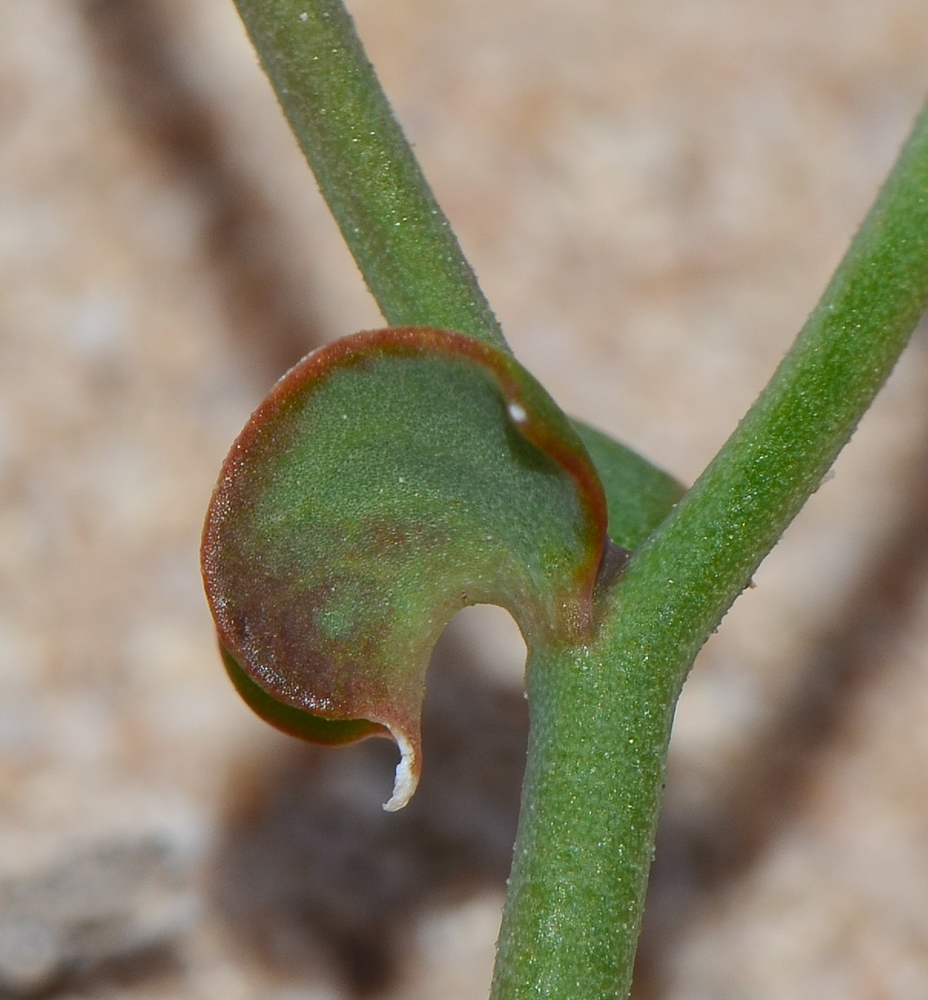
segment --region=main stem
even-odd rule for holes
[[[627,995],[651,856],[673,706],[694,657],[837,456],[888,375],[928,304],[928,103],[898,163],[819,304],[767,387],[705,473],[636,555],[601,607],[601,632],[589,646],[540,656],[530,664],[531,748],[493,996],[501,1000],[614,1000]]]
[[[928,303],[928,109],[821,302],[772,380],[724,448],[669,518],[649,539],[599,606],[600,629],[587,646],[532,651],[528,674],[532,724],[522,811],[493,991],[496,1000],[616,1000],[627,995],[651,856],[666,750],[676,696],[697,652],[843,447],[894,364]],[[239,9],[328,202],[388,323],[448,327],[503,345],[500,330],[396,123],[340,0],[237,0]]]

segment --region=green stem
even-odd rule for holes
[[[923,112],[903,155],[822,300],[770,384],[697,484],[635,556],[599,609],[601,628],[586,648],[533,650],[528,673],[532,726],[522,812],[493,992],[497,1000],[613,1000],[627,995],[650,861],[669,733],[676,697],[695,655],[837,455],[887,376],[928,302],[928,112]],[[388,323],[447,327],[503,345],[498,326],[394,119],[340,0],[237,0],[239,9],[328,202]]]
[[[498,323],[391,110],[341,0],[236,0],[237,6],[304,154],[374,297],[390,326],[431,326],[463,332],[508,350]]]
[[[600,632],[589,648],[557,651],[535,657],[530,665],[531,748],[493,996],[501,1000],[610,1000],[627,995],[651,856],[673,705],[695,655],[835,459],[884,382],[928,304],[928,104],[894,170],[821,301],[765,390],[703,476],[640,550],[603,603]]]

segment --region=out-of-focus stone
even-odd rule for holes
[[[90,973],[102,963],[128,959],[176,943],[180,936],[191,929],[203,906],[191,890],[189,864],[169,844],[158,840],[98,844],[56,860],[53,868],[0,878],[0,989],[18,996],[43,991],[70,972]]]

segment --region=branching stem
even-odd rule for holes
[[[600,631],[589,647],[534,650],[527,670],[532,722],[522,814],[493,990],[494,1000],[613,1000],[627,996],[651,856],[675,699],[696,654],[835,459],[887,377],[928,304],[928,109],[922,113],[898,163],[820,303],[764,392],[692,490],[641,548],[600,606]],[[238,7],[327,200],[384,315],[392,325],[427,325],[455,329],[503,346],[498,325],[386,102],[341,0],[237,0]]]
[[[531,743],[522,814],[501,941],[494,996],[499,1000],[547,997],[564,1000],[614,1000],[627,994],[642,910],[674,705],[694,657],[830,466],[888,376],[928,304],[928,104],[896,166],[821,301],[763,393],[697,483],[633,558],[610,594],[596,645],[541,658],[530,669]]]

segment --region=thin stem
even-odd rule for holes
[[[350,17],[340,0],[236,0],[237,6],[304,154],[370,289],[390,326],[431,326],[464,332],[508,350],[498,323],[395,118],[359,40]]]
[[[888,375],[928,304],[928,103],[900,159],[822,299],[766,389],[699,481],[635,556],[602,607],[601,631],[590,648],[546,652],[530,664],[531,748],[493,996],[500,1000],[614,1000],[627,994],[650,862],[673,706],[694,657],[837,456]]]

